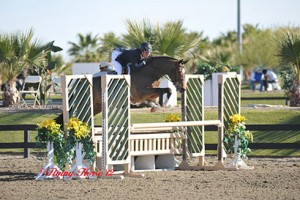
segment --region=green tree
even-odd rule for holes
[[[274,55],[274,45],[275,45],[273,37],[274,37],[274,30],[270,29],[258,29],[258,25],[254,26],[246,23],[243,27],[244,28],[243,39],[243,54],[238,58],[238,62],[243,65],[244,69],[250,71],[254,68],[258,66],[267,67],[278,67],[278,59]]]
[[[0,54],[1,72],[5,81],[5,85],[3,93],[3,106],[9,106],[17,103],[19,99],[19,93],[16,87],[16,79],[19,74],[24,70],[31,68],[34,66],[39,66],[46,62],[46,53],[51,50],[52,42],[45,44],[41,43],[38,39],[33,39],[34,32],[32,28],[28,32],[20,33],[22,32],[11,33],[13,34],[5,33],[0,35]]]
[[[128,20],[126,22],[127,29],[127,33],[126,34],[122,34],[122,40],[125,47],[132,48],[138,48],[141,43],[146,41],[147,42],[151,43],[153,48],[153,51],[156,52],[155,38],[156,36],[155,29],[148,20],[144,19],[140,22]]]
[[[290,31],[286,31],[278,36],[276,38],[277,49],[276,56],[279,57],[281,64],[286,65],[288,65],[292,67],[291,71],[295,73],[295,78],[292,85],[288,90],[288,94],[290,98],[290,106],[295,106],[299,107],[300,105],[300,29]]]
[[[232,61],[232,52],[229,50],[227,50],[219,46],[215,46],[214,48],[210,48],[205,50],[203,53],[204,54],[199,55],[199,63],[206,63],[213,67],[215,67],[218,65],[226,65],[230,64],[230,61]]]
[[[236,42],[237,41],[236,34],[235,32],[230,31],[225,34],[222,34],[211,42],[207,41],[209,40],[204,40],[202,45],[206,44],[205,45],[203,49],[203,46],[197,56],[198,58],[197,67],[196,65],[195,73],[198,73],[204,71],[209,74],[213,72],[217,72],[224,71],[226,67],[227,68],[229,68],[225,70],[229,70],[232,71],[229,67],[230,65],[235,63],[235,57],[237,49]]]
[[[97,54],[97,50],[99,47],[99,40],[98,35],[94,36],[90,33],[86,35],[80,34],[80,33],[77,35],[79,39],[78,43],[72,42],[68,42],[71,46],[71,47],[68,51],[69,55],[73,57],[75,62],[98,62],[99,60],[99,55]]]
[[[124,42],[112,32],[108,32],[110,33],[105,33],[103,37],[100,38],[100,46],[97,50],[98,54],[101,58],[102,61],[110,61],[111,59],[111,54],[114,48],[119,47],[123,47],[125,46]]]
[[[63,58],[62,55],[53,55],[52,58],[52,62],[55,62],[56,63],[56,67],[50,72],[57,74],[59,76],[63,74],[70,74],[69,69],[70,71],[71,63],[66,63]]]
[[[156,43],[159,54],[164,55],[181,58],[192,58],[191,52],[192,52],[194,48],[198,45],[201,39],[201,34],[194,32],[188,33],[183,27],[183,21],[178,21],[176,22],[169,22],[165,24],[161,27],[157,27],[156,32]]]

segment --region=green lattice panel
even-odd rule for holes
[[[203,106],[203,89],[204,85],[203,81],[204,80],[199,77],[190,77],[192,78],[188,78],[187,82],[186,99],[186,120],[189,121],[200,121],[204,120]],[[204,143],[203,139],[204,135],[204,130],[202,126],[191,126],[187,128],[188,135],[187,133],[188,139],[188,146],[189,152],[193,154],[200,153],[202,152]]]
[[[130,89],[126,80],[124,79],[119,79],[111,79],[108,84],[107,100],[108,110],[108,119],[107,121],[108,133],[107,137],[108,141],[108,150],[111,161],[123,161],[127,159],[129,154],[129,119],[130,115],[129,108],[130,108],[128,99],[129,89]]]
[[[129,140],[130,130],[129,131],[130,123],[130,76],[110,75],[101,77],[102,93],[102,122],[103,126],[102,157],[103,160],[102,167],[106,168],[110,165],[130,163]]]
[[[229,123],[230,116],[234,115],[235,114],[239,114],[240,112],[240,82],[237,77],[227,77],[224,82],[223,89],[223,95],[224,93],[223,102],[223,115],[224,131],[227,130]]]
[[[62,85],[63,115],[64,129],[67,130],[65,125],[71,117],[75,117],[82,121],[87,123],[90,127],[91,140],[93,139],[94,133],[94,124],[93,111],[92,104],[93,106],[92,85],[92,75],[70,75],[66,76],[62,76]]]
[[[82,121],[87,123],[90,127],[93,125],[92,120],[93,120],[92,109],[92,105],[91,101],[92,101],[91,87],[90,83],[87,78],[82,77],[84,78],[72,78],[68,84],[68,97],[69,113],[69,117],[76,117]]]

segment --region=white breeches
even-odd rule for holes
[[[121,53],[122,52],[117,49],[116,49],[112,51],[112,55],[111,58],[112,58],[111,62],[114,67],[116,72],[117,72],[118,75],[121,75],[122,73],[122,66],[119,62],[114,59],[118,58],[116,57],[121,54]],[[128,74],[130,74],[130,67],[128,67]]]
[[[116,49],[112,51],[112,57],[111,55],[112,60],[111,62],[114,67],[116,72],[117,72],[118,75],[121,75],[122,73],[122,67],[120,63],[115,60],[120,53],[121,55],[121,51],[120,51],[117,49]]]

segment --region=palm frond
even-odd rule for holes
[[[32,28],[28,31],[22,32],[17,32],[10,34],[8,33],[1,36],[0,41],[0,61],[2,62],[3,74],[8,80],[12,80],[16,78],[24,69],[26,67],[28,68],[32,66],[40,66],[45,59],[46,52],[51,50],[52,42],[45,44],[38,40],[33,40],[34,32]]]
[[[293,66],[296,73],[297,73],[297,78],[299,82],[300,78],[300,31],[297,31],[297,30],[292,32],[288,31],[282,34],[276,38],[275,39],[277,43],[278,50],[276,54],[279,58],[281,63],[284,65],[291,65]]]

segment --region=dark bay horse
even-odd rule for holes
[[[132,71],[131,76],[131,85],[130,89],[131,95],[131,101],[133,104],[155,99],[160,96],[160,105],[163,106],[162,98],[163,94],[167,93],[167,100],[171,95],[171,88],[156,88],[152,85],[164,76],[168,75],[169,78],[173,83],[178,91],[182,92],[186,89],[184,77],[185,75],[185,71],[184,64],[188,61],[178,60],[172,57],[162,56],[158,56],[156,57],[151,57],[146,60],[147,65],[137,71]],[[101,77],[93,77],[93,93],[94,111],[94,115],[95,115],[101,112],[102,108],[101,83]]]

